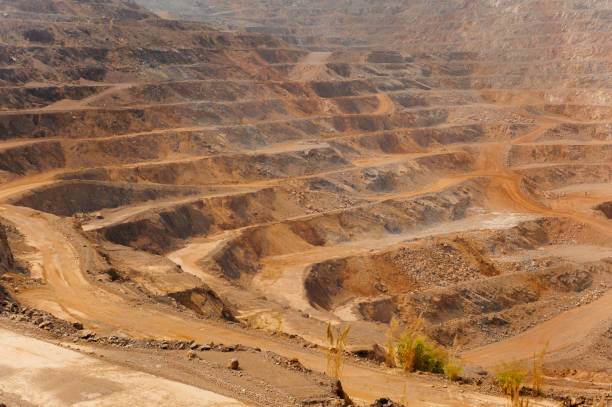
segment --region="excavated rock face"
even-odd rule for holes
[[[612,202],[606,202],[597,206],[596,209],[602,212],[607,218],[612,219]]]
[[[3,226],[0,223],[0,275],[13,270],[14,264],[13,256],[10,248],[8,244],[7,237]]]
[[[0,277],[5,273],[12,271],[14,267],[14,261],[12,253],[10,248],[8,244],[7,238],[4,227],[1,223],[0,226]],[[7,298],[10,298],[4,287],[0,283],[0,300]]]
[[[393,318],[405,324],[422,313],[429,335],[449,346],[456,335],[468,348],[501,341],[588,302],[597,301],[612,284],[610,226],[594,206],[608,217],[612,179],[612,124],[610,16],[607,1],[453,0],[434,2],[423,0],[253,0],[248,8],[243,0],[139,0],[159,15],[126,1],[0,0],[0,201],[11,224],[33,223],[27,241],[36,241],[36,228],[46,226],[49,234],[63,224],[57,247],[79,249],[78,262],[63,262],[57,270],[83,274],[138,296],[147,296],[198,315],[240,320],[247,325],[323,339],[327,320],[352,321],[351,340],[358,344],[385,343],[385,327]],[[95,286],[84,283],[73,294],[117,315],[127,308],[107,305]],[[28,295],[39,286],[26,287],[17,294],[46,300],[37,305],[61,309],[64,291],[52,299],[54,281],[44,281],[45,296]],[[11,268],[10,253],[3,248],[0,273]],[[144,318],[134,318],[144,332],[157,332]],[[122,322],[101,314],[101,325]],[[196,21],[164,18],[184,16]]]
[[[212,317],[221,318],[230,321],[235,321],[235,318],[230,308],[219,298],[215,292],[206,287],[200,287],[171,294],[168,295],[173,298],[182,305],[198,314]]]
[[[46,44],[51,44],[54,40],[54,36],[52,32],[45,30],[34,29],[26,32],[24,36],[28,41]]]

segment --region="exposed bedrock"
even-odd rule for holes
[[[115,208],[121,206],[167,198],[175,198],[183,196],[196,195],[200,190],[195,187],[188,187],[157,185],[145,185],[96,181],[61,181],[40,187],[13,199],[11,204],[28,207],[61,216],[71,216],[77,213],[89,213],[105,208]]]
[[[604,202],[596,207],[596,209],[602,212],[608,219],[612,219],[612,202]]]
[[[0,275],[12,271],[14,267],[14,261],[12,253],[9,245],[4,227],[1,223],[0,226]]]
[[[0,277],[4,274],[8,272],[12,272],[15,266],[12,252],[8,242],[6,234],[4,225],[0,224]],[[0,284],[0,300],[10,299],[10,295],[3,286],[4,285]]]
[[[99,231],[106,239],[116,243],[156,253],[161,253],[177,247],[183,239],[200,235],[207,235],[248,226],[254,223],[265,223],[279,221],[285,217],[299,215],[304,213],[295,199],[284,193],[280,193],[273,188],[266,188],[259,191],[208,198],[195,199],[190,202],[181,203],[167,207],[153,208],[119,223],[106,226]]]
[[[400,236],[426,226],[464,218],[469,208],[479,203],[479,191],[487,185],[486,181],[469,181],[435,195],[427,195],[406,200],[390,200],[340,211],[333,211],[307,217],[302,220],[290,220],[252,228],[228,244],[226,248],[215,256],[213,266],[219,273],[232,280],[242,280],[247,281],[261,268],[260,259],[269,256],[294,253],[341,244],[359,244],[360,239],[385,239],[385,237]],[[307,292],[310,284],[322,284],[324,293],[327,288],[326,283],[307,279]],[[333,290],[333,284],[328,289]]]

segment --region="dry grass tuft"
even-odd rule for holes
[[[390,322],[390,326],[386,333],[386,347],[385,362],[388,368],[396,368],[396,343],[399,339],[399,324],[396,318],[394,316]]]
[[[329,346],[326,352],[327,360],[327,371],[328,375],[337,379],[340,380],[344,363],[344,356],[347,340],[351,327],[349,324],[343,332],[340,326],[334,330],[331,325],[331,323],[328,323],[327,330],[327,339]]]
[[[533,394],[537,396],[542,393],[542,388],[544,383],[543,370],[543,360],[546,354],[548,346],[548,342],[540,352],[534,352],[533,356],[532,365],[532,384]]]
[[[460,358],[458,355],[458,344],[457,337],[456,335],[453,341],[453,346],[449,354],[448,359],[444,367],[444,372],[447,378],[452,381],[456,381],[460,378],[463,371],[463,366]]]
[[[523,383],[525,379],[527,371],[522,364],[516,361],[508,363],[504,362],[496,369],[498,383],[506,395],[509,397],[512,407],[528,407],[530,403],[529,398],[521,396],[521,391],[524,387]]]

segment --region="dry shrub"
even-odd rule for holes
[[[525,397],[522,397],[520,393],[524,385],[523,385],[526,375],[526,370],[521,363],[514,361],[512,362],[505,362],[497,367],[496,371],[498,383],[504,392],[510,399],[512,407],[529,407],[529,399]]]
[[[395,345],[395,358],[398,364],[407,371],[420,371],[436,373],[444,373],[444,366],[448,360],[448,353],[441,347],[431,342],[424,333],[424,319],[421,314],[410,324],[403,331]]]
[[[387,367],[394,368],[396,367],[396,344],[399,339],[399,324],[396,318],[394,316],[390,322],[390,326],[386,333],[386,344],[385,363]]]
[[[444,366],[444,372],[447,378],[452,381],[456,381],[460,378],[463,371],[463,366],[460,358],[458,354],[457,336],[456,335],[453,341],[453,346],[449,354],[447,363]]]
[[[424,330],[425,321],[422,314],[415,318],[401,332],[398,321],[393,317],[386,335],[386,346],[385,363],[389,368],[400,367],[407,371],[421,371],[441,374],[445,374],[449,379],[454,381],[458,379],[463,371],[463,367],[457,351],[457,338],[455,338],[451,352],[447,352],[444,348],[434,343],[425,335]]]
[[[347,326],[344,332],[339,326],[335,329],[332,328],[331,323],[328,323],[327,328],[327,339],[329,346],[326,352],[327,360],[327,371],[328,375],[339,380],[341,376],[344,364],[344,355],[348,336],[351,326]]]
[[[532,384],[533,394],[537,396],[542,393],[542,387],[544,383],[543,370],[543,360],[547,352],[548,342],[540,352],[534,352],[533,356],[532,365],[532,377],[533,375]]]

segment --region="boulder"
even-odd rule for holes
[[[227,368],[233,370],[238,370],[239,368],[239,361],[236,359],[230,359],[227,364]]]

